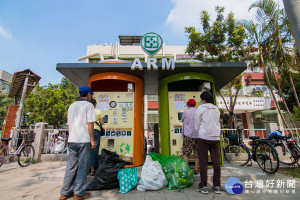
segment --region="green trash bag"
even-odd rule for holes
[[[137,185],[137,168],[124,168],[126,169],[121,169],[118,171],[118,175],[117,177],[119,182],[120,190],[119,192],[122,193],[127,193]]]
[[[168,188],[169,190],[180,189],[187,187],[193,184],[193,172],[182,158],[177,156],[168,156],[155,153],[151,152],[150,156],[154,161],[158,161],[161,165],[169,183]]]

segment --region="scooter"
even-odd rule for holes
[[[54,143],[52,153],[57,154],[61,153],[66,154],[67,152],[67,146],[66,139],[60,136],[59,136],[55,139]]]

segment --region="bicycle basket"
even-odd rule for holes
[[[229,140],[229,142],[236,142],[238,140],[238,136],[233,132],[229,132],[229,134],[228,132],[226,136]]]
[[[34,142],[35,137],[35,133],[32,131],[30,131],[25,137],[25,141],[26,143],[30,143]]]

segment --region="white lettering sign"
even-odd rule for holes
[[[138,67],[139,70],[143,70],[143,68],[139,58],[135,58],[131,66],[131,70],[134,70]]]
[[[157,59],[155,58],[147,58],[147,70],[151,70],[151,66],[152,66],[154,70],[158,70],[158,66],[156,65]]]
[[[175,69],[175,65],[174,58],[170,58],[169,61],[169,63],[167,59],[168,58],[162,58],[162,70],[166,70],[164,69],[170,70],[170,67],[172,71],[173,70]]]
[[[168,59],[166,58],[162,58],[162,70],[174,70],[175,68],[175,63],[174,58],[170,58],[168,62]],[[147,58],[147,70],[151,70],[151,66],[154,70],[158,70],[158,67],[156,63],[157,63],[157,59],[155,58]],[[138,68],[139,70],[143,70],[143,67],[139,58],[135,58],[131,66],[131,70],[134,70]]]

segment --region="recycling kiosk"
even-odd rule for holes
[[[104,119],[104,123],[103,127],[105,130],[105,135],[101,137],[100,148],[100,153],[103,148],[117,153],[126,163],[126,167],[138,166],[144,164],[144,146],[143,125],[144,83],[141,79],[131,75],[114,72],[107,72],[93,75],[89,79],[89,85],[94,93],[94,97],[97,102],[97,108],[101,111],[101,115]]]
[[[57,70],[79,87],[85,85],[89,85],[95,93],[94,97],[97,101],[97,105],[101,113],[105,120],[104,126],[105,134],[101,139],[101,149],[105,148],[116,153],[127,162],[127,167],[138,166],[144,164],[144,94],[149,95],[159,95],[159,129],[160,140],[158,145],[160,149],[159,153],[166,155],[176,155],[181,156],[182,140],[180,133],[182,132],[181,116],[188,99],[193,98],[198,102],[197,106],[200,106],[200,95],[203,90],[211,90],[216,101],[216,90],[220,89],[246,69],[246,63],[176,63],[176,67],[172,68],[163,67],[163,63],[157,63],[155,69],[148,68],[148,63],[141,63],[138,70],[134,66],[137,63],[113,59],[115,60],[107,60],[97,63],[57,63]]]
[[[160,150],[161,154],[168,155],[182,156],[182,147],[183,141],[182,136],[182,124],[181,119],[183,111],[187,109],[186,102],[190,99],[195,99],[197,103],[196,107],[198,107],[201,103],[200,95],[203,91],[208,90],[212,92],[214,97],[214,102],[216,102],[216,96],[214,79],[211,75],[203,73],[189,72],[181,73],[169,76],[163,79],[159,83],[159,113],[160,135]],[[189,161],[194,162],[194,157],[193,153]],[[223,159],[221,155],[221,166],[223,163]],[[209,163],[212,161],[209,155]]]

